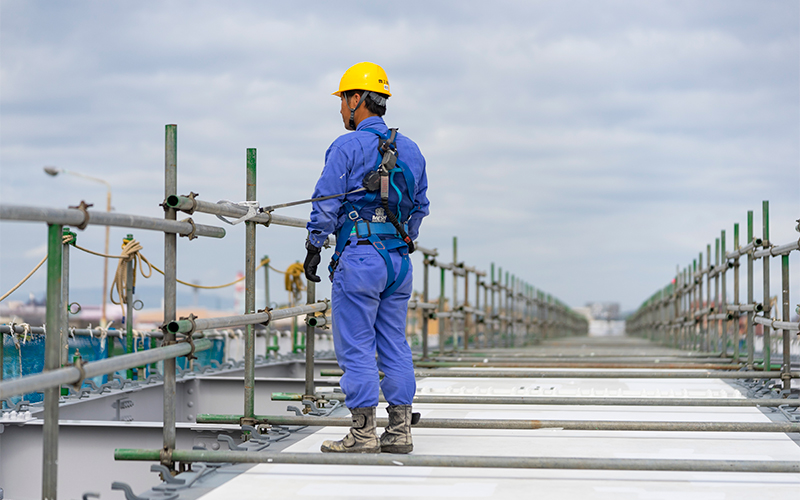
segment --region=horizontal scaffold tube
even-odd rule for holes
[[[415,371],[415,377],[420,378],[569,378],[597,378],[650,379],[666,378],[675,379],[711,378],[730,379],[780,379],[784,373],[778,371],[727,371],[723,372],[691,370],[681,371],[664,371],[655,369],[650,371],[617,371],[605,370],[601,371],[531,370],[460,370],[445,370]],[[342,376],[343,372],[339,370],[323,370],[321,376]],[[791,372],[791,378],[800,378],[800,372]]]
[[[180,343],[167,346],[114,357],[87,363],[82,365],[82,370],[75,366],[70,366],[6,381],[0,383],[0,400],[13,396],[42,391],[47,388],[76,383],[84,379],[99,376],[164,360],[187,355],[192,352],[193,346],[185,341]],[[194,344],[194,352],[210,349],[212,343],[208,340],[196,340]]]
[[[702,369],[725,370],[738,370],[740,365],[726,364],[692,363],[638,363],[630,362],[626,363],[596,362],[589,360],[578,362],[567,362],[542,360],[536,361],[497,362],[485,360],[467,361],[420,361],[415,361],[415,366],[419,368],[450,368],[454,367],[493,368],[593,368],[616,369],[647,369],[651,368],[666,369]]]
[[[794,407],[800,406],[800,399],[725,398],[689,398],[685,397],[675,398],[651,397],[563,397],[541,396],[495,396],[481,395],[463,396],[441,395],[415,395],[412,403],[419,404],[472,404],[557,405],[604,406],[676,406],[721,407],[777,407],[781,406]],[[272,393],[272,400],[291,401],[301,401],[305,398],[303,394],[295,393]],[[334,400],[345,397],[342,393],[318,394],[318,396]],[[382,395],[379,401],[386,402]]]
[[[167,198],[166,203],[168,207],[184,211],[191,211],[194,205],[194,211],[198,212],[237,218],[241,217],[247,214],[249,208],[231,203],[214,203],[190,198],[183,196],[172,195]],[[307,219],[296,218],[277,215],[270,213],[260,213],[248,220],[269,225],[273,224],[294,227],[305,228],[308,221]]]
[[[653,397],[562,397],[540,396],[493,396],[485,395],[465,396],[433,395],[415,395],[413,402],[419,404],[493,404],[548,405],[615,406],[684,406],[713,407],[756,407],[800,406],[800,399],[725,398],[691,398],[685,397],[675,398]]]
[[[689,432],[765,432],[796,433],[800,432],[800,423],[786,422],[686,422],[652,421],[541,420],[503,419],[434,419],[422,418],[413,426],[418,428],[499,429],[515,430],[536,429],[588,430],[609,431],[666,431]],[[306,416],[263,416],[255,415],[255,420],[260,424],[300,426],[328,426],[349,427],[353,424],[351,418],[341,418]],[[206,415],[202,414],[197,416],[197,423],[237,424],[241,422],[242,415]],[[386,427],[389,423],[387,418],[376,418],[377,427]]]
[[[759,258],[769,256],[777,256],[781,255],[788,254],[793,251],[800,250],[800,239],[797,241],[787,244],[777,246],[773,246],[768,248],[756,251],[753,254],[755,258]]]
[[[800,461],[707,460],[591,458],[471,456],[371,454],[276,453],[270,452],[177,450],[170,453],[170,460],[177,462],[240,463],[280,463],[326,465],[416,466],[423,467],[465,467],[488,468],[544,469],[620,470],[723,472],[754,472],[795,473],[800,472]],[[161,449],[116,449],[114,456],[116,460],[161,461]]]
[[[80,209],[60,209],[0,204],[0,220],[34,221],[75,226],[79,226],[83,224],[122,227],[159,231],[179,234],[186,237],[190,235],[219,238],[225,237],[225,229],[218,227],[192,223],[187,221],[178,221],[134,215],[108,212],[87,210],[88,217]]]
[[[795,331],[800,330],[800,322],[791,322],[774,320],[769,318],[758,316],[753,317],[755,323],[765,325],[777,330],[783,329],[791,331]]]
[[[320,302],[315,304],[273,310],[268,312],[222,317],[198,319],[191,320],[187,319],[183,319],[169,322],[167,325],[168,330],[173,333],[187,333],[193,331],[199,331],[213,329],[234,327],[248,325],[266,323],[273,320],[299,316],[311,313],[326,311],[328,308],[328,302]]]

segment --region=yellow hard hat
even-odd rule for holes
[[[350,67],[342,76],[338,90],[331,95],[340,96],[342,92],[353,90],[363,90],[375,92],[391,96],[388,78],[382,67],[376,64],[369,62],[361,62]]]

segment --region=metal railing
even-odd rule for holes
[[[747,212],[747,236],[745,245],[740,245],[739,223],[733,225],[733,251],[727,251],[726,231],[722,230],[714,245],[714,261],[712,265],[712,245],[707,245],[704,258],[703,252],[687,267],[678,270],[672,282],[652,295],[627,321],[627,332],[670,346],[687,349],[696,349],[723,358],[731,358],[736,363],[743,361],[748,372],[740,373],[762,373],[781,380],[785,394],[791,392],[791,380],[799,375],[791,372],[793,336],[800,330],[800,322],[791,320],[789,257],[791,252],[800,250],[800,239],[786,244],[776,245],[770,241],[769,226],[769,203],[765,200],[762,205],[762,236],[754,236],[753,211]],[[772,256],[781,261],[781,294],[778,307],[774,307],[770,292],[770,264]],[[779,365],[772,364],[772,330],[781,331],[782,359]],[[754,267],[760,258],[763,267],[760,302],[756,297],[756,281],[754,277]],[[762,325],[763,338],[762,359],[756,359],[756,325]],[[746,272],[743,284],[740,276],[741,261],[745,257]],[[739,291],[742,285],[746,288],[746,301],[742,302]],[[733,298],[728,296],[731,273]],[[739,345],[744,340],[744,353]],[[740,318],[746,321],[741,329]],[[800,232],[800,223],[794,228]],[[795,310],[800,313],[800,304]]]
[[[255,311],[256,226],[280,225],[305,228],[306,220],[266,213],[251,213],[248,207],[227,203],[209,203],[196,199],[197,195],[181,196],[177,194],[177,125],[166,125],[164,219],[125,214],[91,211],[83,201],[77,208],[57,209],[0,204],[0,219],[48,223],[47,292],[46,325],[33,333],[45,335],[45,361],[43,373],[2,381],[2,341],[0,345],[0,399],[36,391],[44,391],[43,461],[42,498],[56,499],[60,388],[65,384],[79,385],[87,378],[128,369],[128,377],[136,377],[135,368],[163,360],[163,448],[157,451],[157,460],[171,469],[182,451],[176,449],[176,359],[210,347],[210,341],[194,337],[203,330],[245,326],[244,393],[243,415],[234,417],[241,424],[255,423],[254,403],[255,375],[255,324],[267,324],[276,319],[306,315],[305,361],[306,365],[304,399],[316,400],[314,381],[314,329],[328,322],[324,314],[329,308],[329,301],[317,301],[314,283],[307,283],[306,305],[274,310]],[[92,335],[97,331],[127,339],[128,354],[92,362],[68,364],[65,346],[68,335],[79,331],[69,329],[66,311],[69,294],[69,241],[65,237],[65,223],[83,229],[90,225],[115,226],[164,232],[164,320],[160,334],[152,335],[152,339],[160,338],[160,346],[133,353],[133,262],[132,258],[127,264],[126,332],[91,329],[79,333]],[[423,300],[410,303],[409,308],[423,311],[423,358],[428,358],[427,323],[432,318],[447,318],[454,351],[459,351],[459,337],[463,335],[463,348],[502,344],[510,346],[565,334],[570,335],[587,332],[587,322],[557,300],[507,273],[502,285],[502,270],[495,279],[493,264],[490,283],[485,281],[485,273],[456,260],[456,239],[452,264],[436,261],[438,251],[417,247],[424,258]],[[221,238],[226,235],[223,228],[195,223],[192,217],[177,221],[177,211],[206,213],[231,217],[249,217],[245,222],[245,310],[243,315],[216,318],[176,317],[176,236]],[[246,200],[256,202],[256,149],[246,149]],[[429,271],[430,267],[439,267],[442,284],[438,301],[429,303]],[[451,309],[445,309],[444,277],[447,270],[452,272],[453,292]],[[469,275],[476,277],[474,308],[469,301]],[[0,334],[17,334],[17,325],[3,325]],[[463,278],[464,300],[458,301],[459,278]]]

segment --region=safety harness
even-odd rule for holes
[[[376,134],[379,139],[378,149],[379,153],[375,168],[366,174],[362,183],[368,192],[362,198],[352,203],[345,199],[344,206],[348,216],[337,234],[337,242],[329,267],[331,281],[340,258],[352,234],[371,243],[384,260],[387,267],[387,286],[379,297],[383,299],[392,295],[404,281],[409,269],[409,253],[414,251],[413,242],[407,234],[407,222],[411,215],[418,207],[414,201],[415,185],[414,177],[407,165],[399,159],[395,143],[397,129],[389,129],[388,135],[371,128],[366,128],[362,130]],[[363,219],[360,213],[362,209],[375,202],[378,198],[389,222],[371,222]],[[394,182],[395,174],[403,174],[412,208],[404,218],[400,205],[404,195]],[[389,251],[395,250],[402,256],[402,264],[399,272],[396,276]],[[398,197],[395,212],[389,206],[389,189],[390,185]]]

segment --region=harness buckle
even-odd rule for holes
[[[350,211],[348,214],[349,219],[353,221],[357,221],[360,217],[358,211],[354,209],[355,210]]]
[[[359,238],[367,238],[371,236],[372,236],[371,228],[370,223],[369,221],[364,220],[362,221],[356,222],[355,226],[356,232],[356,236]],[[368,232],[366,235],[362,235],[359,230],[359,225],[363,222],[366,226]]]
[[[381,240],[377,241],[373,241],[372,244],[376,250],[382,251],[386,250],[386,248],[384,244]]]

